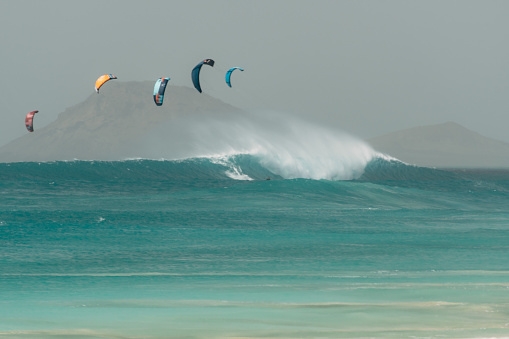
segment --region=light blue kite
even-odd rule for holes
[[[240,71],[244,71],[244,69],[239,67],[234,67],[227,71],[225,78],[226,82],[229,87],[233,87],[231,85],[231,80],[230,82],[231,75],[234,70],[239,69]]]

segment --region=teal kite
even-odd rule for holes
[[[239,69],[240,71],[244,71],[244,69],[239,67],[234,67],[227,71],[225,78],[226,82],[229,87],[233,87],[231,85],[231,80],[230,82],[231,75],[234,70]]]

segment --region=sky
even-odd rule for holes
[[[119,81],[154,81],[163,76],[169,76],[173,85],[192,87],[190,74],[193,67],[204,58],[213,58],[217,64],[202,74],[202,87],[207,94],[245,110],[271,110],[333,126],[360,138],[369,138],[408,128],[452,121],[488,137],[509,142],[509,45],[507,41],[509,29],[509,1],[434,0],[418,1],[400,0],[372,1],[362,0],[259,0],[255,1],[235,0],[94,0],[80,1],[58,0],[0,0],[0,7],[0,98],[0,146],[27,133],[23,120],[27,112],[38,109],[35,125],[40,128],[56,120],[59,114],[95,94],[94,83],[101,74],[110,73],[117,76]],[[236,71],[232,77],[233,88],[227,88],[223,74],[232,66],[244,67],[244,72]]]

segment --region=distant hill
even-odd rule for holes
[[[496,168],[509,167],[509,143],[485,137],[480,134],[465,128],[455,122],[448,122],[442,124],[411,128],[367,140],[376,150],[394,157],[405,162],[422,166],[449,168],[453,167],[462,168]]]
[[[229,138],[221,124],[229,124],[243,113],[238,109],[206,94],[200,94],[193,87],[167,86],[163,107],[159,107],[154,104],[152,96],[154,82],[126,82],[116,81],[102,87],[100,94],[92,93],[85,101],[67,109],[52,123],[42,128],[37,128],[37,115],[35,119],[35,132],[25,134],[0,148],[0,162],[71,160],[121,160],[129,158],[178,158],[189,154],[197,137],[205,134],[213,141]],[[452,122],[408,129],[367,140],[376,150],[412,164],[435,167],[488,167],[492,168],[509,167],[509,144],[485,137]],[[204,148],[202,143],[195,150]]]
[[[57,120],[43,128],[37,128],[37,115],[34,124],[35,131],[18,138],[0,148],[0,162],[37,161],[68,160],[78,159],[83,160],[119,160],[140,157],[153,157],[149,150],[141,148],[142,140],[155,133],[164,133],[164,126],[170,123],[175,117],[192,114],[196,115],[212,112],[217,115],[238,111],[238,109],[221,101],[188,87],[167,86],[163,106],[158,107],[154,103],[152,95],[154,82],[128,82],[114,81],[101,88],[100,94],[93,93],[83,102],[69,108],[58,116]]]

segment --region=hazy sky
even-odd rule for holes
[[[202,59],[211,58],[216,61],[215,67],[202,72],[204,92],[243,109],[274,110],[315,119],[321,123],[334,125],[358,137],[367,138],[410,127],[453,121],[486,136],[509,142],[509,1],[429,0],[423,1],[396,0],[376,1],[229,0],[180,1],[158,0],[94,0],[80,1],[58,0],[0,0],[1,103],[0,146],[25,133],[24,118],[27,112],[37,109],[36,128],[44,126],[56,119],[59,113],[94,94],[94,82],[99,75],[111,72],[121,81],[154,80],[162,76],[171,76],[171,84],[191,86],[190,71]],[[224,84],[224,72],[232,66],[242,66],[245,70],[232,76],[233,90]]]

